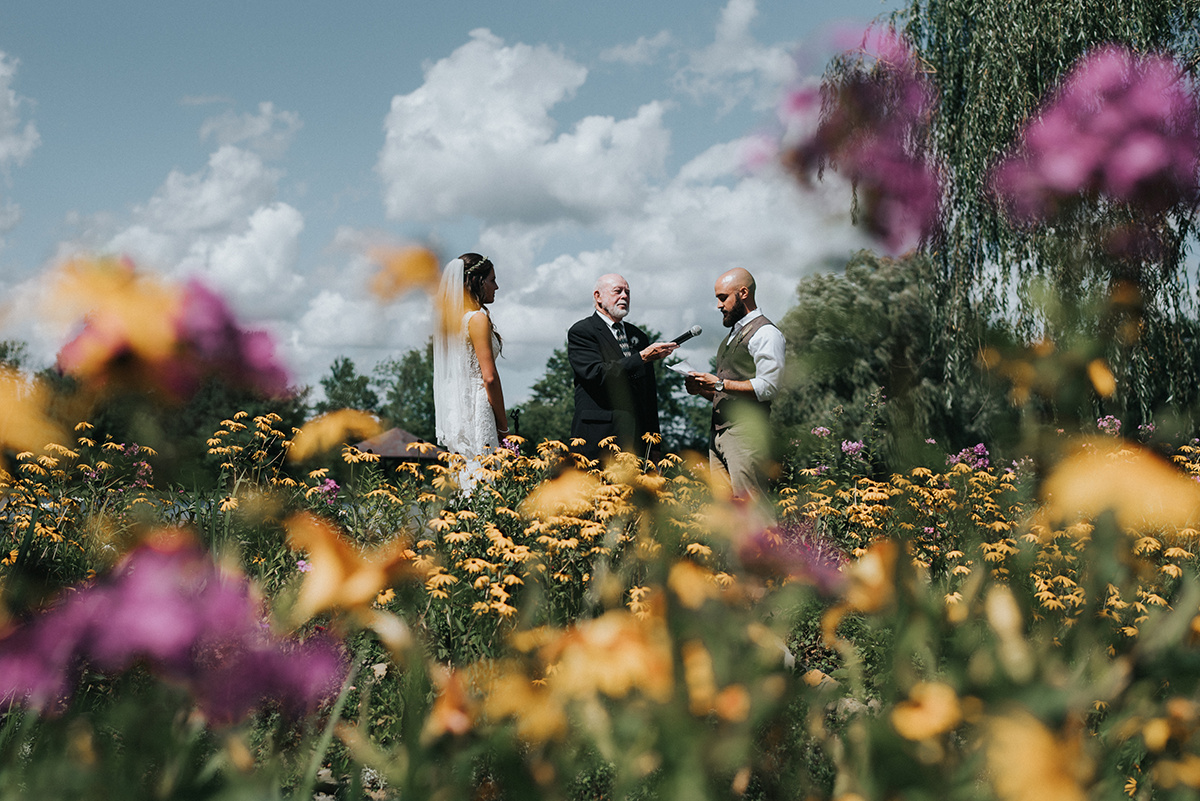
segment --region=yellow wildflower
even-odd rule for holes
[[[1083,785],[1091,777],[1092,767],[1082,752],[1081,730],[1073,726],[1063,736],[1057,736],[1028,712],[1021,710],[991,718],[986,724],[986,754],[994,788],[1001,801],[1031,801],[1038,798],[1047,801],[1084,801],[1088,797]]]
[[[325,414],[307,423],[296,434],[289,449],[288,457],[292,462],[304,460],[318,453],[324,452],[352,437],[364,439],[378,434],[382,427],[378,419],[372,415],[358,410],[345,409]]]
[[[293,615],[298,623],[326,610],[337,609],[347,610],[367,607],[393,579],[412,568],[403,542],[396,542],[370,552],[362,552],[343,537],[335,525],[310,514],[297,514],[285,521],[288,543],[294,550],[307,551],[311,569],[305,575]]]
[[[1062,460],[1047,478],[1044,489],[1046,515],[1052,520],[1067,520],[1079,515],[1093,519],[1106,510],[1112,510],[1123,528],[1183,528],[1200,517],[1200,485],[1151,451],[1128,443],[1118,444],[1106,438],[1081,441],[1073,454]]]
[[[957,694],[953,688],[941,682],[921,682],[910,690],[908,700],[901,702],[892,710],[891,719],[893,726],[902,737],[915,741],[924,740],[952,730],[962,719],[962,711]]]

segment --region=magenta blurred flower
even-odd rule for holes
[[[248,331],[240,328],[225,301],[194,278],[184,288],[182,308],[178,323],[180,343],[196,357],[191,363],[202,373],[221,375],[237,384],[253,388],[265,395],[276,396],[283,394],[287,388],[287,375],[276,359],[274,345],[269,335],[261,331]]]
[[[920,151],[934,106],[934,94],[907,42],[890,30],[869,29],[861,49],[876,60],[873,71],[857,71],[838,88],[818,126],[785,153],[785,164],[806,184],[828,164],[853,182],[859,195],[860,218],[872,236],[895,254],[909,250],[935,233],[940,209],[941,189],[936,166]],[[816,95],[810,88],[790,92],[781,111],[785,119],[813,114]]]
[[[315,638],[301,644],[273,636],[264,622],[261,606],[245,577],[220,570],[206,553],[182,537],[172,536],[135,549],[103,580],[68,594],[56,607],[36,615],[0,639],[0,702],[18,701],[37,709],[48,709],[68,697],[79,669],[86,663],[102,671],[119,672],[141,662],[165,679],[187,685],[211,720],[224,723],[242,718],[267,701],[295,714],[310,710],[338,689],[344,671],[342,652],[335,642]]]
[[[747,570],[757,575],[772,577],[781,576],[811,584],[822,594],[833,596],[844,580],[840,568],[843,557],[840,551],[831,543],[817,534],[815,522],[810,518],[803,518],[797,522],[789,522],[761,529],[742,541],[738,550],[739,559]]]
[[[59,275],[57,295],[63,298],[59,312],[83,320],[80,332],[62,348],[57,358],[60,370],[98,388],[115,384],[136,389],[154,388],[175,399],[187,399],[212,375],[271,397],[286,393],[288,377],[278,362],[271,339],[265,332],[242,330],[222,298],[194,279],[181,287],[138,272],[128,260],[80,260],[66,264]]]
[[[1162,56],[1141,56],[1123,47],[1105,46],[1081,58],[1047,100],[1039,114],[1026,123],[1012,152],[995,167],[990,181],[993,189],[1017,219],[1029,221],[1050,216],[1065,202],[1080,196],[1099,195],[1157,210],[1197,196],[1197,163],[1200,156],[1200,120],[1193,87],[1172,59]]]

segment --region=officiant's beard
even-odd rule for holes
[[[601,302],[601,309],[614,321],[621,321],[628,315],[628,308],[622,308],[614,304],[610,304]]]

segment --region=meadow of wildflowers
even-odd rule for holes
[[[384,469],[377,457],[346,444],[376,433],[380,421],[355,410],[334,411],[293,429],[277,415],[232,409],[207,441],[211,489],[180,487],[152,448],[99,435],[86,404],[140,388],[151,394],[139,414],[164,415],[213,371],[271,394],[286,383],[266,337],[241,329],[219,298],[196,284],[173,285],[116,260],[79,260],[63,271],[64,293],[87,322],[63,351],[59,367],[77,382],[68,404],[25,375],[4,374],[0,436],[0,798],[793,799],[1192,798],[1200,783],[1200,441],[1162,441],[1143,423],[1136,438],[1111,414],[1075,433],[1031,422],[1030,450],[1011,462],[979,442],[922,464],[884,465],[872,436],[853,436],[829,420],[787,454],[768,508],[725,496],[698,454],[669,454],[656,463],[614,451],[605,463],[587,463],[559,442],[519,443],[467,467],[459,456]],[[892,248],[929,236],[937,192],[933,172],[911,146],[929,91],[901,41],[877,44],[891,77],[885,102],[855,89],[830,101],[850,106],[791,160],[803,172],[824,159],[855,171],[879,240]],[[1192,191],[1185,178],[1157,187],[1177,130],[1148,122],[1114,173],[1078,168],[1073,192],[1116,191],[1133,203],[1156,191]],[[1105,76],[1115,68],[1156,86],[1161,67],[1102,50],[1067,84],[1101,88],[1104,102],[1136,105],[1139,92]],[[1031,379],[1033,349],[1009,357],[1014,401],[1070,381],[1103,398],[1105,365]],[[381,259],[384,295],[430,284],[436,259],[412,252]]]

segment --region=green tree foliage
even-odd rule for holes
[[[388,359],[377,364],[373,371],[372,382],[382,400],[379,411],[386,422],[427,441],[434,441],[436,428],[433,395],[433,347],[431,338],[424,348],[408,350],[402,357]]]
[[[565,443],[569,442],[571,425],[574,411],[573,376],[565,345],[554,350],[548,360],[542,377],[531,386],[531,399],[519,407],[517,433],[531,443],[539,443],[545,440],[556,440]]]
[[[29,351],[27,343],[19,340],[8,339],[10,340],[0,340],[0,364],[19,369],[27,365],[29,357]]]
[[[371,378],[367,375],[360,375],[353,361],[349,357],[341,356],[332,363],[329,375],[321,379],[320,383],[325,392],[325,399],[317,402],[313,408],[319,415],[334,410],[349,408],[375,413],[379,408],[379,397],[371,387]]]
[[[274,413],[282,418],[276,427],[285,432],[301,427],[307,420],[309,387],[301,387],[282,397],[264,398],[242,387],[233,386],[217,378],[212,378],[203,385],[189,401],[172,414],[162,416],[165,435],[164,439],[178,463],[182,483],[188,486],[201,486],[218,472],[210,468],[221,460],[208,454],[208,439],[221,428],[221,423],[240,410],[247,412],[250,419]]]
[[[893,459],[911,460],[929,436],[953,451],[983,441],[998,445],[1015,431],[1013,412],[1001,390],[971,376],[950,372],[947,357],[952,344],[942,337],[936,321],[934,275],[936,267],[930,258],[919,255],[895,261],[864,250],[854,255],[842,273],[813,275],[803,280],[797,289],[798,302],[779,322],[788,346],[788,367],[783,390],[773,406],[773,419],[788,440],[802,440],[816,426],[831,428],[846,439],[863,439],[877,424]],[[977,321],[969,333],[976,339],[991,336]],[[877,408],[880,391],[886,402]]]
[[[1108,339],[1103,353],[1116,375],[1118,391],[1108,411],[1142,419],[1165,407],[1188,407],[1197,403],[1194,337],[1177,333],[1180,325],[1194,331],[1197,309],[1184,272],[1186,251],[1197,230],[1191,205],[1182,202],[1154,214],[1115,202],[1091,199],[1064,211],[1053,224],[1031,227],[1011,224],[989,191],[990,170],[1014,143],[1022,122],[1032,115],[1068,69],[1082,55],[1102,44],[1117,43],[1141,53],[1172,52],[1185,71],[1195,76],[1200,53],[1200,0],[1149,3],[1137,0],[912,0],[891,20],[914,43],[939,98],[927,142],[921,143],[941,166],[944,183],[941,238],[930,250],[934,261],[935,323],[954,346],[947,353],[950,372],[967,371],[975,360],[981,340],[964,334],[973,319],[997,317],[1010,321],[1019,341],[1060,340],[1095,334],[1095,316],[1084,313],[1046,313],[1047,305],[1077,304],[1084,311],[1105,299],[1119,280],[1137,286],[1140,336]],[[1106,246],[1112,232],[1149,232],[1159,245],[1144,254],[1113,256]],[[831,87],[866,67],[854,53],[834,61],[829,72]]]

